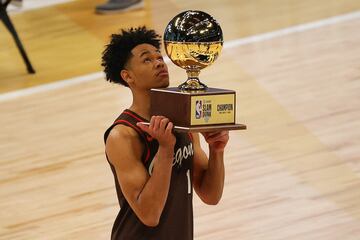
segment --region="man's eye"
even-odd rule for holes
[[[151,62],[151,59],[149,58],[145,58],[144,61],[144,63]]]

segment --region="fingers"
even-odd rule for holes
[[[138,122],[136,125],[142,130],[147,133],[149,134],[149,125],[145,123],[141,122]]]
[[[150,135],[152,136],[158,134],[162,134],[170,130],[171,131],[172,131],[173,125],[168,118],[166,118],[162,116],[152,116],[150,120],[150,123],[146,124],[140,122],[136,125],[141,128],[141,130],[145,131],[146,132]]]
[[[168,123],[169,123],[169,119],[165,118],[164,118],[160,120],[160,129],[165,131]]]
[[[154,131],[159,131],[164,132],[167,124],[169,121],[170,120],[162,116],[152,116],[150,122],[150,129],[152,129]]]
[[[203,132],[202,135],[206,138],[204,139],[211,138],[212,138],[220,136],[228,135],[228,131],[216,131],[212,132]]]
[[[173,127],[173,123],[172,122],[168,122],[168,123],[165,130],[165,134],[172,134]]]
[[[153,131],[156,131],[159,127],[159,118],[161,117],[157,116],[152,116],[150,120],[150,124],[149,128]]]
[[[209,141],[214,142],[220,142],[218,141],[227,142],[229,138],[230,137],[226,134],[225,135],[221,135],[214,137],[212,137],[207,141],[211,142]]]
[[[221,141],[222,142],[227,142],[229,138],[229,136],[228,131],[218,131],[216,132],[208,132],[202,133],[205,139],[209,144]]]

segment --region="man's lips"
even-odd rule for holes
[[[168,75],[168,71],[166,70],[162,70],[160,71],[155,75],[157,76]]]

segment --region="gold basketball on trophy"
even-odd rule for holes
[[[178,87],[183,90],[203,90],[207,88],[199,79],[200,70],[212,64],[218,57],[221,51],[223,44],[223,34],[220,26],[214,18],[205,12],[197,11],[187,11],[179,14],[170,21],[165,30],[164,37],[164,41],[165,49],[167,54],[174,64],[186,70],[188,77],[187,81]]]
[[[210,15],[204,12],[190,10],[181,13],[174,17],[169,23],[165,29],[164,38],[164,44],[166,53],[173,63],[186,70],[187,78],[180,86],[160,89],[152,89],[151,94],[151,115],[162,115],[168,117],[174,124],[176,130],[191,131],[211,131],[215,129],[226,129],[231,130],[242,129],[246,129],[246,126],[241,124],[235,124],[235,110],[236,97],[235,91],[226,89],[210,88],[200,81],[199,77],[200,71],[215,62],[221,52],[223,44],[223,34],[220,26],[216,20]]]

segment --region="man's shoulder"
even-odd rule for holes
[[[116,169],[120,168],[125,169],[130,163],[141,162],[141,155],[143,151],[144,147],[138,134],[135,130],[128,126],[119,124],[112,128],[110,132],[107,140],[105,146],[105,151],[109,161]]]
[[[134,137],[138,138],[138,133],[131,127],[122,124],[118,124],[112,128],[108,136],[108,141],[123,139],[136,138]]]

